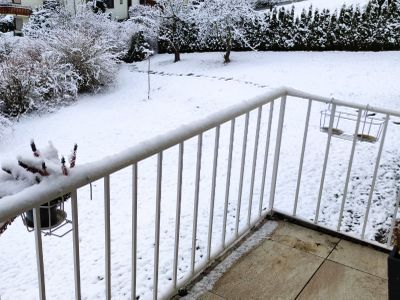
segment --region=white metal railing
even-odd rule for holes
[[[217,257],[238,241],[257,223],[263,220],[266,215],[278,211],[276,193],[279,170],[282,163],[280,159],[288,96],[299,101],[306,100],[307,109],[301,146],[301,151],[293,206],[287,215],[304,220],[298,213],[299,198],[310,122],[311,109],[314,102],[330,104],[329,125],[322,170],[315,207],[314,217],[305,221],[324,227],[320,222],[321,203],[330,151],[335,115],[338,107],[354,109],[358,110],[347,169],[344,191],[337,224],[335,228],[329,227],[341,233],[341,225],[346,198],[348,191],[359,129],[362,122],[361,114],[366,111],[384,115],[385,121],[374,168],[373,176],[361,232],[356,238],[374,243],[365,239],[365,232],[370,212],[371,204],[390,117],[400,117],[400,112],[346,102],[334,99],[313,95],[289,88],[282,87],[255,98],[233,106],[202,120],[197,121],[140,144],[121,153],[101,161],[77,167],[67,178],[60,178],[31,187],[15,195],[6,197],[0,200],[0,223],[9,219],[30,209],[34,209],[34,215],[37,267],[40,299],[45,299],[45,283],[39,207],[43,203],[70,192],[73,234],[73,247],[75,290],[75,299],[81,299],[81,288],[77,189],[103,178],[104,186],[105,280],[106,291],[105,298],[110,300],[112,287],[111,282],[110,175],[126,167],[132,166],[132,235],[128,237],[132,239],[131,254],[131,297],[135,300],[138,284],[137,280],[138,180],[138,163],[157,154],[156,198],[154,231],[155,235],[154,246],[153,300],[159,298],[160,221],[162,213],[161,205],[163,173],[163,151],[173,146],[179,146],[176,203],[174,253],[171,285],[163,297],[171,296],[203,270]],[[180,237],[183,176],[183,157],[185,141],[197,136],[197,148],[194,201],[192,227],[192,245],[189,274],[184,280],[178,280],[178,258]],[[201,264],[196,262],[196,247],[200,184],[201,179],[200,172],[202,164],[203,134],[209,130],[215,130],[211,187],[211,195],[209,203],[209,212],[206,261]],[[226,183],[224,201],[223,222],[221,236],[222,248],[212,254],[212,240],[215,208],[217,168],[220,152],[220,131],[222,124],[230,123],[229,146],[227,160]],[[233,239],[227,243],[227,228],[228,202],[232,198],[230,194],[234,139],[237,117],[245,117],[239,175],[239,186],[237,198],[235,224]],[[259,152],[259,145],[262,111],[267,105],[269,110],[262,164],[262,172],[257,217],[252,219],[257,159]],[[249,114],[254,111],[258,112],[255,128],[252,162],[250,166],[250,193],[248,198],[243,197],[243,181],[248,143],[249,125]],[[247,201],[248,209],[244,227],[240,228],[242,201]],[[268,209],[262,211],[267,181],[270,183]],[[273,163],[270,179],[267,174],[268,157],[273,150]],[[278,115],[275,135],[273,129],[274,105]],[[393,199],[395,217],[397,213],[399,199]],[[272,148],[272,135],[276,137]],[[390,247],[390,238],[386,245],[380,246]],[[391,233],[394,221],[394,216],[392,222]],[[275,103],[279,103],[279,109]]]

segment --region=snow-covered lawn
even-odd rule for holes
[[[114,89],[95,96],[82,96],[76,104],[49,115],[24,117],[2,136],[0,143],[0,161],[14,159],[20,152],[29,152],[29,140],[34,137],[38,148],[49,140],[61,151],[69,151],[75,141],[79,144],[77,165],[99,160],[157,135],[264,92],[271,88],[286,85],[309,92],[355,102],[395,109],[399,109],[400,52],[370,53],[346,53],[340,52],[259,53],[232,53],[232,64],[222,65],[222,53],[194,54],[183,54],[181,62],[173,64],[171,55],[157,55],[151,59],[151,97],[147,102],[147,62],[122,66]],[[93,182],[93,201],[89,196],[89,187],[78,190],[79,201],[82,292],[85,299],[103,298],[105,285],[104,278],[104,247],[103,182]],[[37,299],[36,268],[33,234],[28,234],[19,219],[0,238],[0,299]],[[130,272],[131,168],[111,175],[112,285],[114,299],[130,299]],[[139,200],[138,291],[141,299],[151,299],[152,291],[156,159],[151,158],[139,164]],[[292,211],[299,156],[307,102],[289,98],[286,116],[276,203],[283,210]],[[164,152],[164,162],[160,257],[160,291],[171,284],[175,215],[177,164],[177,147]],[[386,164],[379,178],[366,236],[372,238],[376,232],[388,224],[394,198],[395,180],[399,173],[395,167],[399,162],[400,128],[391,122],[382,160]],[[73,299],[73,267],[71,234],[63,238],[44,237],[45,266],[48,299]],[[312,109],[310,127],[298,213],[307,218],[313,218],[327,136],[319,131],[319,112],[325,106],[316,104]],[[357,149],[349,195],[342,229],[360,233],[360,227],[356,220],[365,213],[365,192],[369,186],[378,144],[359,143]],[[328,226],[336,225],[351,143],[333,139],[321,211],[321,221]],[[182,208],[179,279],[190,270],[195,163],[197,140],[193,139],[185,143],[184,172],[184,184]],[[201,185],[196,260],[203,261],[207,251],[207,234],[213,153],[214,131],[205,132]],[[229,123],[221,127],[221,135],[215,210],[213,250],[221,246],[221,233],[229,134]],[[228,238],[232,237],[234,230],[243,126],[243,118],[238,118],[235,137],[231,195],[228,218]],[[260,192],[260,175],[269,106],[263,110],[262,124],[252,216],[257,217]],[[252,162],[256,113],[251,114],[246,165],[250,166]],[[246,221],[250,178],[250,168],[246,169],[241,217]],[[276,129],[276,116],[273,123]]]

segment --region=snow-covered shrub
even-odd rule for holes
[[[27,23],[23,27],[23,33],[25,36],[39,38],[51,34],[51,30],[57,27],[59,24],[69,22],[69,15],[67,11],[61,6],[59,0],[48,0],[43,3],[43,6],[38,7],[34,9]]]
[[[73,70],[71,65],[63,63],[58,55],[47,45],[40,41],[23,38],[16,49],[7,56],[0,66],[0,108],[2,113],[9,117],[16,117],[27,112],[37,110],[44,111],[71,100],[75,99],[77,91],[77,83],[79,78]]]
[[[20,38],[15,36],[11,33],[1,34],[0,32],[0,63],[5,60],[6,57],[16,48],[17,44],[20,40]]]
[[[71,66],[73,71],[79,76],[78,87],[78,92],[96,92],[102,87],[110,85],[115,79],[117,69],[116,60],[116,54],[112,53],[112,46],[108,40],[96,36],[96,32],[93,32],[93,28],[83,28],[79,30],[71,28],[63,30],[54,30],[54,35],[49,41],[52,48],[58,53],[60,60],[63,64]]]

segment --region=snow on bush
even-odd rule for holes
[[[72,69],[71,65],[63,63],[58,55],[45,43],[33,40],[22,38],[18,45],[4,60],[0,66],[0,109],[5,116],[13,117],[17,117],[24,113],[37,110],[41,111],[48,110],[68,101],[75,99],[77,91],[76,87],[79,77]]]

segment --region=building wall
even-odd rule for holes
[[[123,20],[128,18],[128,0],[113,0],[114,2],[114,8],[106,10],[110,12],[111,12],[113,18],[119,20]],[[137,5],[139,4],[139,0],[132,0],[132,5]]]

